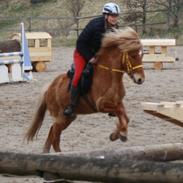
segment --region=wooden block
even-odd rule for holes
[[[166,54],[167,54],[167,46],[162,46],[161,49],[161,53]]]
[[[162,70],[163,68],[163,63],[161,62],[154,62],[153,66],[154,64],[154,69],[158,70]]]
[[[168,56],[164,54],[144,54],[143,58],[143,62],[147,62],[151,63],[156,62],[161,62],[174,63],[175,62],[175,58]]]
[[[41,51],[37,50],[35,51],[30,53],[30,56],[33,57],[37,57],[41,56],[44,57],[42,56],[49,57],[47,56],[51,57],[51,52],[50,54],[49,50],[42,51],[40,50]]]
[[[39,39],[35,39],[35,48],[39,48],[40,46]]]
[[[149,49],[149,54],[154,54],[155,52],[155,46],[150,46]]]
[[[174,39],[141,39],[141,41],[144,47],[145,46],[175,46],[176,44],[176,40]]]
[[[32,57],[31,60],[33,62],[50,62],[51,58],[49,57],[40,56],[38,57]]]

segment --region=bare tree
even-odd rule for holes
[[[0,4],[3,5],[7,6],[5,7],[8,8],[9,6],[9,4],[11,0],[0,0]]]
[[[175,27],[179,27],[180,17],[181,14],[183,9],[183,0],[154,0],[157,5],[162,7],[166,10],[167,20],[168,28],[171,28],[171,26]],[[171,24],[172,21],[172,26]]]
[[[74,19],[74,23],[76,24],[77,28],[77,37],[79,34],[79,22],[78,17],[81,16],[81,10],[83,9],[85,2],[85,0],[67,0],[66,3],[67,10],[68,10],[72,17],[73,15]]]
[[[131,22],[135,22],[140,21],[142,24],[142,32],[143,34],[146,33],[146,27],[147,15],[147,11],[151,5],[152,4],[150,0],[125,0],[125,3],[127,7],[129,15],[128,13],[128,17],[127,15],[126,19],[127,20]]]
[[[66,7],[69,12],[72,16],[76,18],[80,16],[81,11],[84,6],[85,2],[85,0],[67,0],[66,3]]]

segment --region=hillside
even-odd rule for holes
[[[69,11],[68,0],[47,0],[43,3],[31,4],[29,0],[8,0],[4,1],[0,1],[0,29],[1,31],[0,36],[0,40],[8,39],[9,36],[14,32],[19,30],[19,24],[22,20],[26,26],[26,30],[33,31],[47,31],[53,36],[54,40],[54,45],[66,44],[67,45],[73,45],[77,36],[76,28],[77,29],[81,30],[84,26],[89,20],[89,18],[84,19],[80,19],[78,23],[73,17],[72,11]],[[123,13],[120,18],[120,26],[130,25],[138,30],[142,37],[149,37],[176,38],[178,44],[183,44],[183,23],[182,18],[180,18],[181,22],[179,28],[172,29],[171,31],[166,31],[166,24],[157,24],[160,23],[165,22],[165,15],[161,12],[156,12],[147,14],[147,32],[142,34],[142,26],[138,23],[135,27],[127,20],[125,18],[127,10],[124,5],[124,0],[116,0],[112,2],[118,3],[121,8]],[[85,3],[79,14],[80,17],[92,16],[101,14],[101,10],[104,3],[108,2],[110,1],[102,0],[99,1],[95,0],[85,0]]]

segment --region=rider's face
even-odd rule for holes
[[[108,23],[110,23],[112,25],[116,25],[118,21],[118,17],[120,16],[116,15],[107,15],[107,19]]]

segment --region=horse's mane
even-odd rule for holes
[[[117,46],[122,52],[126,52],[140,49],[141,47],[142,49],[142,45],[138,35],[136,31],[129,27],[124,28],[126,29],[117,30],[119,29],[114,29],[113,32],[111,32],[105,33],[103,38],[102,41],[101,49],[104,48],[115,47]]]

